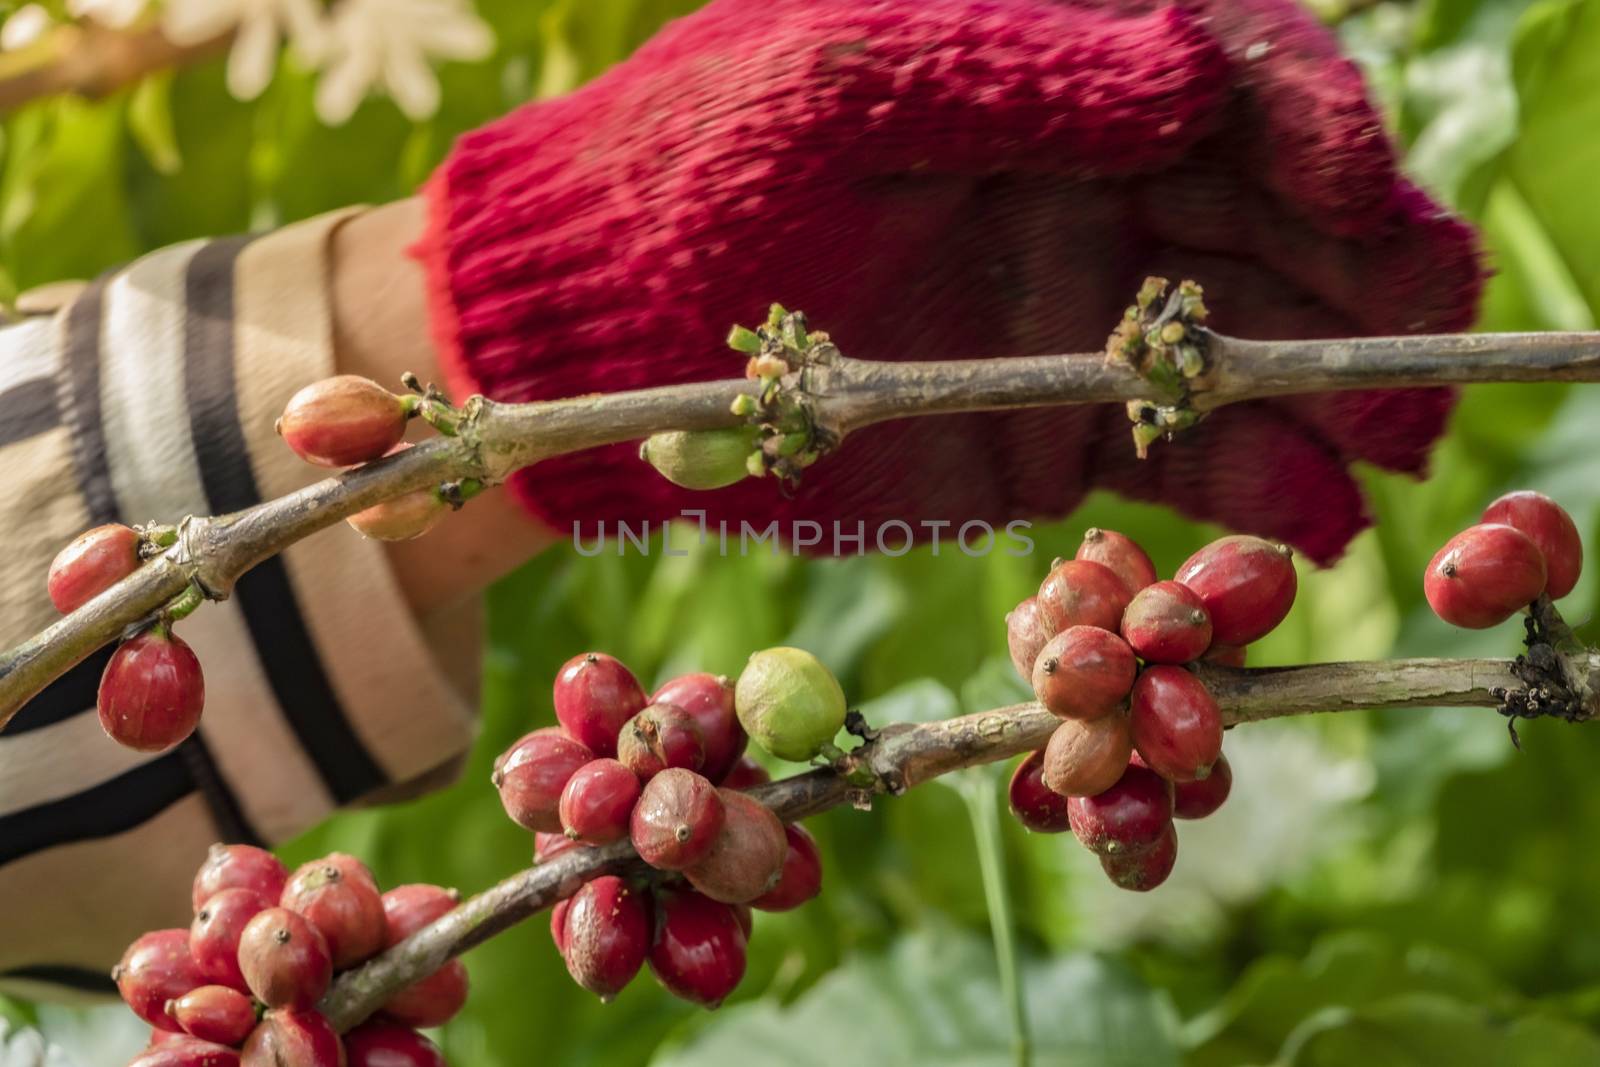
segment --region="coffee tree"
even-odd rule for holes
[[[207,672],[182,637],[250,565],[341,519],[370,538],[423,537],[519,467],[600,443],[640,441],[640,464],[693,491],[752,481],[775,495],[830,463],[841,440],[878,420],[1015,406],[1128,405],[1128,452],[1160,450],[1219,407],[1287,393],[1474,383],[1423,487],[1369,478],[1378,528],[1330,578],[1270,542],[1096,499],[1033,559],[950,566],[922,555],[808,570],[787,559],[781,589],[750,560],[588,560],[554,624],[519,611],[573,561],[544,561],[497,593],[486,749],[451,798],[380,820],[361,815],[288,849],[289,862],[243,846],[219,847],[195,875],[191,928],[152,931],[132,944],[115,974],[128,1008],[152,1030],[140,1064],[443,1062],[523,1063],[525,1049],[642,1061],[682,1019],[698,1037],[663,1062],[720,1062],[781,1046],[790,1062],[854,1062],[877,1034],[906,1058],[1068,1047],[1114,1062],[1330,1063],[1386,1052],[1402,1062],[1587,1062],[1583,904],[1591,873],[1583,856],[1594,656],[1581,544],[1592,539],[1591,386],[1596,372],[1594,234],[1580,165],[1592,147],[1569,134],[1592,117],[1593,3],[1521,7],[1446,2],[1380,5],[1347,21],[1347,42],[1373,69],[1420,177],[1482,226],[1497,270],[1481,326],[1496,333],[1251,343],[1207,331],[1198,286],[1149,284],[1100,352],[963,363],[878,364],[851,358],[852,338],[786,309],[732,333],[725,380],[529,406],[447,396],[418,382],[311,381],[282,414],[282,441],[331,478],[241,516],[156,516],[154,525],[87,530],[42,577],[63,621],[0,658],[0,719],[93,650],[114,647],[98,696],[107,745],[166,751],[202,720]],[[1357,748],[1381,771],[1373,817],[1389,828],[1360,864],[1234,903],[1230,942],[1134,947],[1134,968],[1066,954],[1080,858],[1122,890],[1127,914],[1177,901],[1186,868],[1250,847],[1205,836],[1215,816],[1296,804],[1295,791],[1250,796],[1273,767],[1237,756],[1259,721],[1303,716],[1328,754]],[[409,133],[359,113],[359,158],[320,129],[258,155],[289,212],[398,191],[392,158],[413,169],[473,114],[447,114]],[[577,67],[540,69],[549,89],[612,61],[672,5],[626,5],[625,31],[572,7],[531,29],[483,4],[503,34],[550,35]],[[20,210],[5,267],[25,282],[99,269]],[[122,204],[104,170],[61,167],[41,203]],[[140,90],[129,151],[162,152],[161,90]],[[220,195],[193,202],[206,221],[158,226],[150,241],[240,225]],[[179,71],[170,104],[187,136],[203,121],[191,104],[216,67]],[[993,954],[950,925],[891,941],[931,912],[993,929]],[[496,78],[447,70],[455,99],[498,99]],[[1005,761],[1012,821],[1000,827],[984,765]],[[717,1015],[649,1015],[656,988]],[[501,845],[467,861],[443,844],[455,834]],[[1150,989],[1161,989],[1192,1024],[1177,1034]],[[1340,711],[1405,708],[1371,726]],[[138,249],[110,226],[109,263]],[[434,432],[410,448],[399,439],[419,419]],[[238,187],[243,173],[216,172],[211,189]],[[975,858],[953,794],[978,830]],[[339,194],[312,191],[337,170]],[[1110,1036],[1086,1021],[1124,1019]],[[62,129],[90,121],[63,108]]]
[[[625,664],[604,652],[579,652],[553,680],[556,726],[533,730],[496,759],[492,781],[508,817],[535,836],[534,867],[466,900],[437,885],[381,887],[360,859],[335,852],[290,873],[261,849],[219,845],[195,878],[195,927],[151,932],[133,943],[113,974],[128,1006],[154,1029],[141,1067],[291,1064],[372,1067],[388,1062],[441,1063],[437,1049],[415,1030],[449,1022],[469,997],[459,953],[549,907],[552,939],[575,983],[606,1001],[619,994],[645,966],[673,995],[714,1009],[736,988],[745,970],[752,909],[788,911],[817,895],[824,879],[814,840],[794,822],[847,800],[861,806],[955,770],[1031,751],[1012,775],[1011,809],[1026,828],[1048,834],[1069,829],[1119,888],[1150,892],[1169,878],[1179,855],[1175,819],[1206,818],[1227,800],[1233,777],[1222,751],[1228,725],[1343,706],[1483,705],[1516,721],[1550,715],[1578,723],[1596,716],[1589,676],[1597,654],[1578,641],[1553,605],[1580,577],[1583,545],[1570,515],[1546,495],[1525,491],[1504,495],[1439,550],[1420,580],[1442,622],[1478,630],[1526,615],[1526,652],[1513,660],[1415,660],[1250,670],[1248,650],[1288,616],[1299,585],[1289,548],[1248,535],[1226,536],[1200,549],[1164,581],[1139,543],[1117,531],[1093,529],[1003,621],[1014,667],[1037,701],[917,726],[867,721],[818,657],[793,646],[753,651],[737,679],[687,674],[648,694]],[[290,400],[277,427],[286,445],[311,464],[352,470],[237,516],[183,518],[175,527],[97,527],[61,550],[46,580],[63,620],[6,655],[0,690],[6,713],[106,641],[122,635],[98,689],[100,721],[109,739],[146,752],[173,748],[194,730],[204,709],[203,667],[173,629],[261,557],[341,518],[365,533],[399,540],[425,535],[444,513],[542,455],[647,434],[639,457],[681,484],[719,484],[739,473],[723,452],[735,432],[744,476],[796,482],[855,428],[920,407],[931,410],[1126,399],[1133,446],[1144,453],[1225,403],[1305,382],[1345,388],[1526,377],[1527,360],[1571,338],[1451,338],[1391,339],[1247,345],[1206,331],[1200,286],[1149,278],[1101,354],[959,363],[869,365],[846,358],[829,336],[777,304],[760,328],[734,327],[728,344],[747,360],[741,379],[523,406],[470,398],[459,406],[409,376],[407,396],[347,375],[308,385]],[[750,739],[774,758],[818,769],[774,782],[740,755]],[[1542,373],[1579,379],[1595,375],[1582,345],[1577,356],[1558,355]],[[426,419],[439,436],[395,453],[410,417]],[[1319,372],[1334,345],[1347,352],[1337,380]]]

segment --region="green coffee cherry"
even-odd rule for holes
[[[758,431],[752,427],[734,427],[725,429],[658,433],[646,440],[640,450],[640,455],[668,480],[682,487],[698,490],[715,489],[738,482],[747,476],[746,457],[756,444]]]
[[[796,763],[810,760],[831,741],[844,724],[846,705],[844,693],[831,672],[813,654],[793,647],[777,647],[754,653],[736,682],[735,707],[740,722],[747,733],[773,755]]]

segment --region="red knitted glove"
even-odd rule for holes
[[[571,96],[528,106],[463,138],[429,184],[430,226],[419,248],[429,275],[434,326],[454,390],[522,401],[739,375],[742,363],[722,345],[731,324],[761,319],[771,300],[802,309],[852,356],[877,359],[997,356],[1098,349],[1146,274],[1199,280],[1219,330],[1255,337],[1294,337],[1453,330],[1470,323],[1482,276],[1472,234],[1403,179],[1355,69],[1294,0],[1200,0],[1194,3],[1020,0],[719,0],[668,27],[629,60]],[[874,530],[881,522],[1063,516],[1095,485],[1293,543],[1317,561],[1330,561],[1368,520],[1347,464],[1356,459],[1419,473],[1452,405],[1449,390],[1297,398],[1231,406],[1137,461],[1119,406],[907,419],[862,431],[809,471],[792,501],[763,478],[709,493],[685,493],[658,477],[627,444],[551,460],[519,474],[513,485],[533,511],[559,529],[604,518],[639,523],[698,507],[731,524],[802,518]]]

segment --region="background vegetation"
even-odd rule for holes
[[[1184,826],[1178,873],[1151,896],[1117,893],[1071,839],[1028,836],[1004,816],[1001,768],[814,822],[829,867],[824,896],[795,914],[758,916],[749,977],[728,1006],[711,1015],[671,1000],[646,978],[605,1007],[568,981],[541,921],[472,952],[473,1000],[439,1038],[457,1067],[607,1064],[1008,1064],[1014,1035],[995,958],[979,848],[996,847],[1023,958],[1025,1003],[1039,1065],[1567,1065],[1600,1062],[1600,849],[1600,730],[1530,723],[1516,753],[1498,716],[1480,712],[1398,711],[1251,727],[1229,736],[1237,794],[1214,820]],[[951,554],[828,561],[547,553],[494,590],[481,741],[459,786],[401,809],[345,815],[284,851],[294,861],[337,847],[366,856],[385,882],[432,880],[475,891],[529,861],[530,841],[503,817],[487,781],[490,758],[523,731],[552,720],[548,685],[559,662],[585,646],[620,654],[648,681],[690,668],[736,672],[750,649],[782,641],[815,649],[874,720],[941,715],[1010,698],[1001,615],[1037,582],[1038,559],[1071,550],[1085,525],[1107,525],[1137,536],[1168,571],[1212,533],[1158,510],[1097,497],[1068,523],[1040,529],[1035,560]],[[565,91],[621,58],[689,0],[477,0],[499,43],[489,61],[443,68],[443,107],[418,124],[377,98],[337,130],[313,117],[311,77],[287,61],[263,97],[243,104],[226,95],[220,61],[152,79],[107,101],[46,100],[5,120],[0,151],[0,290],[83,276],[182,238],[275,225],[354,201],[380,201],[409,193],[459,133],[531,96]],[[1383,4],[1346,19],[1341,30],[1385,103],[1415,176],[1481,224],[1496,265],[1482,329],[1592,328],[1600,297],[1600,0],[1422,0]],[[1600,389],[1510,386],[1469,391],[1426,483],[1368,473],[1378,523],[1331,572],[1307,573],[1291,620],[1261,645],[1256,664],[1423,654],[1510,654],[1515,624],[1478,635],[1446,630],[1422,604],[1419,575],[1432,551],[1503,488],[1536,487],[1564,501],[1600,548]],[[127,1016],[0,1001],[0,1015],[42,1029],[71,1062],[109,1064]],[[1587,619],[1600,589],[1593,566],[1570,603]]]

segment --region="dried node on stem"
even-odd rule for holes
[[[1512,661],[1511,672],[1523,683],[1519,688],[1493,687],[1488,691],[1499,703],[1497,710],[1508,719],[1508,730],[1514,745],[1521,747],[1516,727],[1519,719],[1554,717],[1570,722],[1584,721],[1592,717],[1586,706],[1584,680],[1575,677],[1570,656],[1563,654],[1578,646],[1570,628],[1548,596],[1540,596],[1530,607],[1525,622],[1525,652]]]
[[[1129,364],[1153,388],[1152,398],[1128,401],[1127,410],[1138,457],[1145,458],[1151,443],[1194,425],[1202,416],[1190,403],[1192,383],[1207,370],[1205,320],[1208,314],[1199,285],[1186,279],[1174,288],[1166,278],[1148,277],[1105,345],[1108,361]]]

